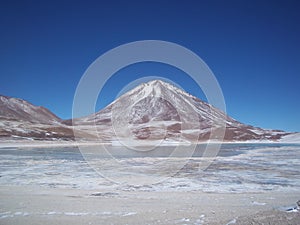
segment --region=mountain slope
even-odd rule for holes
[[[73,132],[72,128],[64,126],[61,122],[62,120],[46,108],[40,106],[36,106],[24,100],[0,95],[0,137],[11,138],[44,139],[42,140],[51,139],[49,140],[58,139],[73,139]]]
[[[205,102],[168,83],[159,80],[155,80],[140,85],[120,97],[104,109],[92,115],[86,117],[74,119],[72,122],[75,127],[88,131],[90,126],[96,125],[98,133],[101,137],[108,139],[115,140],[116,135],[118,139],[149,140],[170,139],[174,141],[205,141],[209,139],[220,140],[220,138],[213,134],[225,129],[224,141],[270,140],[278,140],[287,133],[282,131],[266,130],[241,123],[228,116],[224,113]],[[70,121],[65,121],[65,123],[70,123]]]
[[[39,106],[35,106],[32,104],[24,100],[0,95],[0,117],[3,119],[11,120],[24,121],[35,123],[46,124],[51,124],[58,123],[62,120],[47,109],[43,107]]]

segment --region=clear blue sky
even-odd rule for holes
[[[22,98],[38,105],[43,105],[62,118],[71,118],[73,94],[80,79],[87,67],[99,56],[112,48],[125,43],[139,40],[154,39],[174,42],[189,48],[200,56],[210,67],[221,85],[226,102],[228,114],[241,122],[265,128],[281,129],[289,131],[300,131],[300,16],[300,1],[130,1],[23,1],[1,0],[0,8],[0,94]],[[201,90],[183,74],[168,66],[156,63],[141,65],[133,65],[119,72],[126,73],[126,77],[115,75],[107,84],[100,96],[98,109],[112,101],[125,84],[142,76],[164,76],[175,81],[187,91],[202,98]]]

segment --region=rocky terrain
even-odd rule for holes
[[[21,99],[4,96],[0,95],[0,138],[5,139],[18,139],[41,140],[69,140],[74,139],[73,128],[63,125],[61,119],[47,109],[43,107],[34,105],[26,101]]]

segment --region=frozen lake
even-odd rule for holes
[[[213,159],[201,157],[206,145],[198,145],[191,158],[187,158],[183,156],[169,157],[175,147],[160,147],[153,150],[144,152],[130,150],[120,147],[106,147],[108,152],[114,157],[109,157],[102,149],[98,150],[94,147],[88,147],[94,151],[84,157],[77,148],[67,148],[63,147],[53,148],[0,148],[0,185],[33,185],[57,188],[92,189],[104,189],[154,191],[196,191],[230,193],[262,192],[272,190],[278,190],[291,191],[300,189],[300,145],[292,144],[223,144],[217,156],[205,170],[201,170],[201,164]]]

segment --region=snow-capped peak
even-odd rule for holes
[[[119,97],[106,108],[94,114],[84,118],[73,120],[74,124],[78,125],[83,124],[94,124],[107,127],[104,129],[110,129],[106,126],[113,126],[115,131],[119,132],[122,136],[131,135],[138,139],[152,139],[165,137],[166,138],[175,138],[182,135],[187,139],[194,139],[199,134],[199,140],[207,140],[212,132],[212,130],[226,129],[225,140],[253,140],[270,139],[275,140],[280,138],[280,134],[243,124],[231,118],[224,113],[205,102],[189,94],[183,90],[171,84],[161,80],[153,80],[146,83],[143,83]]]

